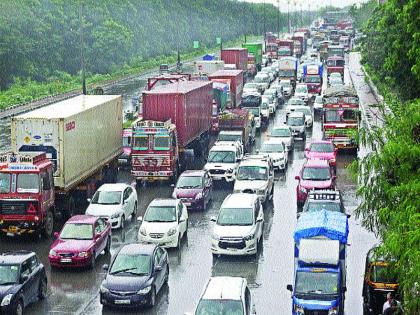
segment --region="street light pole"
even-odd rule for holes
[[[84,47],[83,28],[83,20],[82,16],[83,10],[83,3],[84,2],[80,1],[79,6],[79,14],[80,34],[80,49],[81,67],[81,71],[82,87],[82,91],[83,95],[87,94],[86,84],[85,73],[85,68],[84,51]]]
[[[280,0],[278,0],[278,8],[277,21],[278,35],[279,40],[280,38]]]
[[[290,0],[287,1],[288,9],[288,32],[290,35],[290,9],[289,4],[290,6]]]
[[[266,15],[265,4],[265,0],[263,2],[263,25],[264,31],[263,29],[264,33],[264,47],[266,44]]]

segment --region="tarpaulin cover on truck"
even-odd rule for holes
[[[302,239],[304,239],[321,236],[327,237],[328,239],[341,241],[339,242],[346,245],[349,231],[347,216],[343,213],[321,210],[322,211],[310,212],[306,212],[302,213],[298,220],[294,235],[294,239],[297,244]]]

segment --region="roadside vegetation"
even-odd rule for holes
[[[404,1],[390,0],[381,5],[377,5],[377,1],[372,0],[357,9],[355,5],[351,10],[353,18],[362,26],[362,30],[366,36],[361,44],[362,62],[375,84],[378,88],[391,112],[386,111],[382,103],[381,108],[384,119],[384,128],[376,129],[369,133],[365,130],[361,130],[360,142],[374,150],[353,165],[353,169],[357,172],[359,185],[358,193],[362,200],[356,214],[361,217],[364,226],[378,235],[382,241],[381,254],[396,259],[393,268],[400,284],[406,314],[420,314],[420,134],[420,24],[419,20],[420,2],[415,0]],[[372,13],[370,19],[366,13],[369,9]]]

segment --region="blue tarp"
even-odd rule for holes
[[[298,220],[294,235],[294,241],[298,244],[300,240],[319,236],[323,236],[333,240],[337,240],[343,244],[347,244],[349,229],[347,216],[343,213],[324,210],[313,212],[306,212],[302,213]]]
[[[204,61],[208,61],[215,60],[215,55],[213,54],[207,54],[203,56],[202,60]]]

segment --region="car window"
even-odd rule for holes
[[[102,233],[103,229],[103,227],[100,223],[100,220],[102,220],[102,219],[98,219],[95,224],[95,234],[99,234]]]
[[[247,286],[245,290],[245,303],[246,313],[247,315],[251,314],[251,296],[250,291]]]
[[[163,251],[161,248],[157,248],[155,252],[155,266],[157,265],[161,265],[162,261]]]
[[[21,270],[21,277],[25,276],[29,276],[31,272],[30,266],[29,259],[27,260],[22,263]]]
[[[256,222],[259,212],[259,209],[257,201],[254,206],[254,222]]]
[[[183,209],[183,206],[181,202],[178,204],[178,212],[177,214],[178,218],[178,222],[181,218],[182,213]]]

